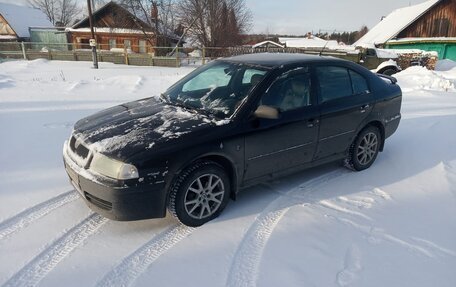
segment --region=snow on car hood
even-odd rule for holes
[[[212,120],[207,116],[176,106],[166,104],[154,98],[146,99],[127,103],[104,110],[80,120],[75,124],[74,131],[74,135],[87,145],[90,149],[122,159],[127,158],[132,155],[145,150],[157,148],[194,131],[202,130],[209,126],[220,125],[220,123]]]

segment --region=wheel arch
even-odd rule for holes
[[[234,200],[236,199],[236,195],[238,186],[238,177],[235,166],[234,162],[226,156],[222,154],[214,153],[210,153],[208,154],[204,154],[196,157],[182,165],[182,166],[175,175],[177,176],[183,171],[189,167],[193,164],[199,161],[211,161],[215,163],[220,165],[227,173],[230,180],[230,198]]]
[[[380,132],[381,136],[381,142],[380,144],[379,151],[383,151],[384,147],[385,139],[385,128],[381,121],[377,120],[373,120],[373,121],[368,122],[363,128],[359,130],[358,135],[365,129],[368,127],[373,126],[377,128]]]
[[[382,74],[386,71],[391,69],[397,72],[401,71],[400,70],[398,66],[393,65],[390,65],[382,67],[377,70],[377,73]]]

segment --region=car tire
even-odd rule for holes
[[[168,206],[169,211],[182,223],[188,226],[195,227],[200,226],[209,221],[219,216],[229,201],[231,187],[229,178],[223,167],[216,163],[211,161],[198,161],[179,174],[175,180],[171,188]]]
[[[378,128],[374,126],[369,126],[360,132],[353,143],[350,148],[349,153],[347,160],[348,166],[352,169],[356,171],[360,171],[364,170],[368,168],[372,165],[376,158],[378,154],[382,139]]]
[[[398,70],[391,68],[389,68],[383,71],[382,72],[383,75],[391,76],[397,73],[398,71]]]

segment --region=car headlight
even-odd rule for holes
[[[122,162],[108,157],[96,152],[93,156],[93,158],[90,165],[90,169],[100,174],[116,179],[121,180],[134,179],[139,177],[137,168],[133,165]]]

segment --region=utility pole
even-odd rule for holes
[[[96,44],[97,46],[95,35],[93,26],[93,22],[92,7],[91,0],[87,0],[88,11],[89,15],[89,22],[90,26],[91,34],[92,39],[90,39],[90,45],[92,50],[93,66],[96,69],[98,69],[98,61],[97,57]]]

